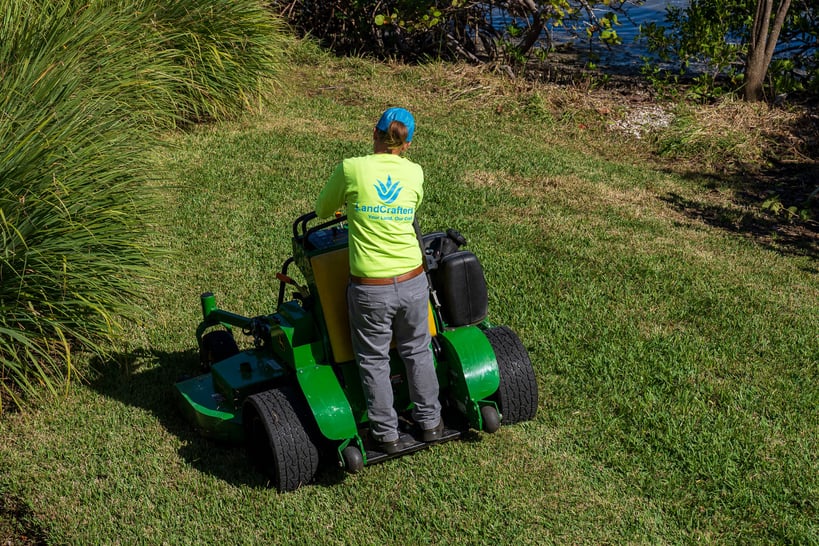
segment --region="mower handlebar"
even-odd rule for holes
[[[310,212],[305,214],[296,219],[293,224],[293,234],[294,238],[299,238],[299,231],[301,231],[302,235],[306,235],[306,227],[308,222],[313,219],[317,218],[317,215],[315,211]]]
[[[312,227],[308,229],[307,224],[318,217],[315,211],[312,211],[303,215],[296,219],[293,225],[293,235],[295,239],[301,240],[302,244],[306,245],[309,237],[311,234],[336,224],[342,223],[348,219],[346,215],[337,214],[334,218]]]

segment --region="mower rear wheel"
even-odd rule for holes
[[[224,330],[215,330],[206,334],[202,337],[200,351],[200,365],[204,372],[208,372],[213,364],[237,354],[239,350],[231,332]]]
[[[248,397],[244,403],[243,418],[247,447],[250,458],[272,481],[272,483],[280,492],[291,491],[313,480],[319,466],[320,454],[317,440],[319,433],[311,412],[302,396],[288,386],[262,392]]]
[[[538,403],[538,395],[536,379],[528,353],[517,335],[510,328],[503,326],[488,328],[484,332],[495,353],[499,371],[500,384],[496,394],[492,397],[497,403],[500,411],[503,425],[512,424],[532,419],[535,415]]]

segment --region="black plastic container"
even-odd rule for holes
[[[449,326],[461,326],[479,323],[486,318],[488,309],[487,289],[483,270],[477,258],[472,252],[460,250],[442,257],[436,270],[431,273],[434,287],[438,295],[444,322]]]

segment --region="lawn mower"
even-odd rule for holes
[[[312,481],[322,465],[333,461],[350,473],[358,472],[368,465],[430,447],[428,443],[413,441],[421,432],[410,416],[411,405],[403,362],[396,353],[391,356],[391,377],[405,448],[396,454],[381,453],[369,438],[366,401],[352,347],[346,301],[346,288],[349,281],[348,232],[345,215],[321,222],[313,211],[297,218],[292,227],[292,253],[276,276],[279,282],[277,309],[270,315],[247,317],[220,309],[212,292],[201,294],[202,320],[196,331],[202,373],[174,385],[183,411],[204,436],[225,442],[244,443],[251,460],[280,492],[293,490]],[[495,432],[501,427],[534,418],[538,397],[534,371],[526,349],[512,329],[493,325],[487,319],[487,291],[483,270],[475,254],[462,248],[467,241],[456,230],[419,235],[430,283],[430,329],[445,426],[441,441],[453,440],[471,431]],[[247,349],[240,350],[233,329],[245,335]],[[295,263],[302,282],[297,282],[287,271]]]

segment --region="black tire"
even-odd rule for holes
[[[237,354],[239,350],[231,332],[224,330],[216,330],[205,334],[202,338],[200,349],[200,364],[202,369],[206,372],[210,371],[212,365]]]
[[[517,335],[510,328],[503,326],[498,326],[483,331],[494,350],[499,370],[500,384],[496,393],[492,398],[497,402],[501,415],[503,425],[513,424],[535,418],[538,402],[538,395],[536,379],[528,353]]]
[[[252,462],[272,480],[272,484],[281,492],[294,490],[314,479],[319,466],[320,452],[317,441],[318,433],[314,418],[302,396],[288,386],[259,393],[246,398],[243,409],[243,421],[248,454]]]

